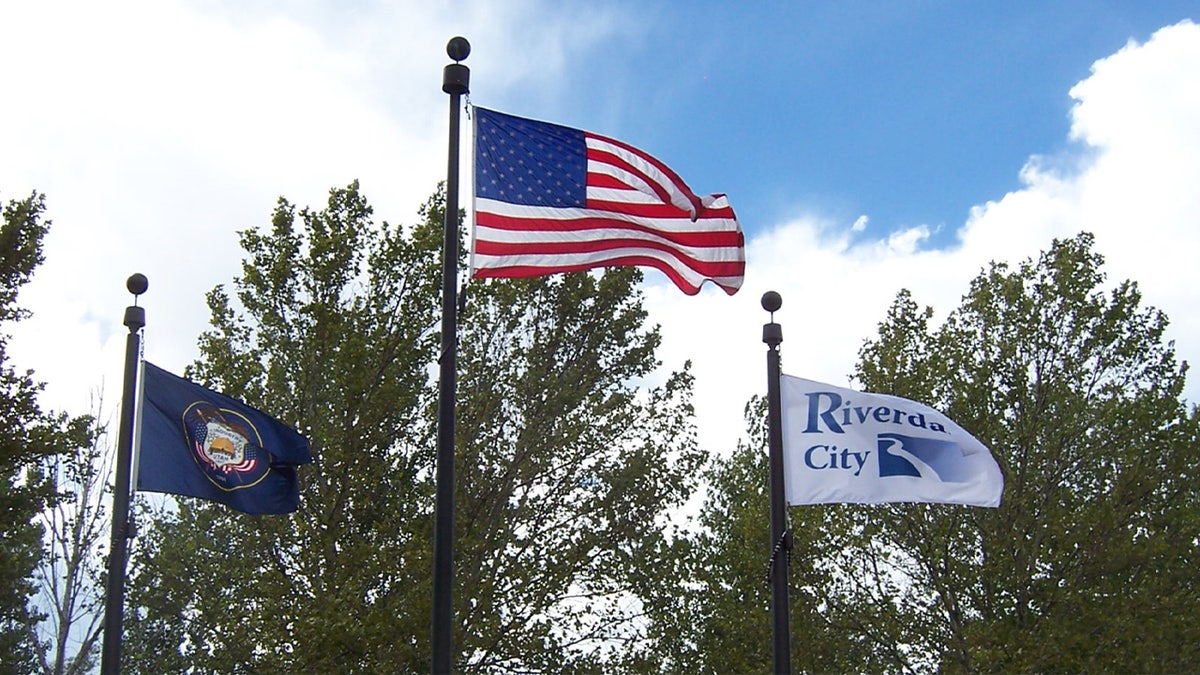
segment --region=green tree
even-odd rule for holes
[[[635,268],[611,269],[599,277],[577,274],[475,286],[464,321],[460,366],[458,493],[458,616],[462,617],[464,665],[474,669],[560,671],[640,667],[656,656],[648,651],[646,602],[678,578],[669,574],[679,563],[669,516],[692,495],[705,454],[697,448],[692,420],[690,371],[675,372],[661,387],[638,389],[632,383],[652,375],[658,330],[646,330]]]
[[[683,572],[687,581],[678,592],[662,599],[655,609],[663,613],[654,624],[659,653],[663,655],[662,672],[732,673],[768,672],[772,664],[770,598],[767,563],[771,544],[769,528],[764,527],[769,506],[766,449],[765,401],[757,398],[744,409],[750,440],[740,441],[735,451],[727,457],[715,457],[703,476],[710,489],[689,537]]]
[[[935,327],[931,308],[920,308],[907,291],[900,291],[874,339],[864,342],[855,376],[862,388],[926,402],[945,412],[990,447],[1005,474],[1006,488],[999,509],[922,504],[805,506],[790,509],[791,528],[797,538],[791,566],[793,663],[804,671],[971,672],[1192,672],[1200,662],[1198,550],[1200,515],[1196,486],[1200,462],[1200,415],[1182,399],[1187,364],[1177,365],[1162,313],[1143,306],[1136,284],[1126,281],[1107,288],[1091,235],[1081,234],[1014,268],[995,263],[974,280],[960,307]],[[692,659],[700,672],[767,672],[770,661],[768,594],[762,567],[768,545],[765,439],[760,408],[748,416],[751,442],[709,470],[710,494],[695,534],[689,617],[664,644]]]
[[[298,209],[281,199],[268,231],[248,230],[240,235],[246,258],[232,298],[223,286],[208,294],[212,328],[200,337],[201,360],[189,373],[195,379],[299,426],[312,443],[314,463],[301,469],[301,510],[290,516],[248,516],[205,501],[179,500],[178,510],[162,504],[138,516],[146,531],[134,552],[130,594],[129,665],[137,672],[164,672],[184,664],[200,673],[275,670],[294,672],[384,672],[388,663],[415,664],[426,657],[419,638],[428,631],[430,593],[428,567],[431,442],[422,413],[432,405],[427,367],[435,360],[439,214],[432,211],[413,231],[372,222],[371,209],[355,184],[332,192],[324,210]]]
[[[130,594],[127,652],[135,672],[165,672],[192,667],[196,672],[388,672],[429,670],[435,371],[439,341],[442,193],[431,198],[414,228],[372,223],[370,208],[355,184],[332,192],[324,210],[299,210],[281,199],[270,232],[243,231],[244,265],[232,296],[220,287],[209,295],[213,327],[200,338],[201,357],[190,376],[299,425],[313,443],[314,465],[301,468],[302,508],[289,517],[252,517],[199,501],[143,505]],[[667,550],[666,509],[688,497],[701,456],[690,429],[690,375],[680,372],[656,390],[632,385],[653,370],[657,333],[644,328],[634,271],[472,285],[460,326],[455,579],[457,667],[469,670],[582,670],[636,653],[644,632],[638,592],[654,577],[647,569]]]
[[[860,610],[872,626],[904,626],[894,638],[911,666],[946,670],[1179,672],[1195,670],[1200,658],[1200,630],[1190,618],[1200,612],[1200,589],[1195,572],[1200,523],[1195,485],[1200,457],[1200,425],[1182,397],[1187,365],[1177,365],[1172,344],[1164,341],[1165,315],[1143,305],[1136,283],[1124,281],[1105,291],[1101,257],[1093,251],[1093,237],[1083,233],[1014,268],[994,263],[973,282],[963,304],[940,327],[930,328],[931,309],[920,310],[907,292],[900,293],[876,339],[863,345],[857,376],[863,388],[922,400],[940,408],[991,448],[1005,474],[1006,486],[1000,509],[899,505],[849,511],[850,521],[865,534],[850,539],[865,554],[858,569],[875,564],[901,582],[888,607],[859,587],[840,588],[843,602]]]
[[[767,566],[774,542],[770,541],[766,411],[766,400],[757,397],[745,407],[746,436],[731,455],[714,457],[704,473],[708,494],[686,541],[683,591],[659,604],[655,636],[663,672],[732,673],[769,673],[773,667],[771,597]],[[803,672],[876,672],[897,670],[897,661],[880,636],[871,634],[858,615],[830,603],[829,587],[836,586],[845,572],[838,561],[847,553],[844,542],[830,535],[844,525],[845,519],[838,507],[791,508],[789,517],[794,546],[789,558],[789,589],[792,666]]]
[[[29,312],[18,305],[18,294],[43,260],[42,243],[51,223],[42,219],[46,200],[35,192],[30,197],[5,203],[0,228],[0,653],[5,655],[0,667],[19,674],[37,669],[39,649],[34,631],[43,615],[28,602],[37,590],[32,574],[42,554],[42,527],[34,520],[56,497],[54,481],[42,471],[43,459],[86,444],[87,418],[68,419],[66,415],[43,411],[37,399],[44,385],[34,381],[32,371],[21,372],[12,365],[8,352],[9,337],[4,327],[27,316]]]

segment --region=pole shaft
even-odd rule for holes
[[[124,370],[122,409],[119,427],[116,469],[106,591],[104,629],[101,665],[101,675],[117,675],[120,671],[124,595],[129,533],[128,528],[131,485],[131,469],[140,336],[139,330],[144,326],[144,310],[136,306],[127,308],[124,323],[130,330],[127,340]]]
[[[433,586],[431,672],[438,674],[451,672],[453,657],[452,629],[453,619],[454,476],[457,339],[457,284],[459,241],[459,146],[461,95],[466,92],[469,73],[465,66],[456,63],[446,67],[443,88],[450,95],[448,165],[444,218],[442,323],[437,442]]]
[[[782,340],[782,332],[778,325],[773,322],[764,326],[764,341],[769,347],[767,354],[768,388],[768,415],[770,490],[771,562],[771,606],[773,621],[773,669],[776,674],[791,673],[789,610],[788,551],[790,547],[786,522],[786,504],[784,488],[782,427],[781,428],[780,358],[779,345]]]

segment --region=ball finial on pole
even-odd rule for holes
[[[770,323],[763,325],[763,341],[773,349],[777,349],[782,340],[782,331],[781,326],[774,321],[774,313],[779,310],[782,304],[782,300],[780,294],[774,291],[768,291],[761,297],[761,307],[770,313],[771,317]]]
[[[443,91],[454,96],[460,96],[469,92],[470,69],[460,62],[470,54],[470,45],[466,38],[459,36],[453,38],[448,42],[446,50],[448,55],[455,63],[445,65],[443,75]],[[459,101],[455,99],[453,103],[457,106]]]
[[[136,273],[128,277],[126,284],[127,290],[134,295],[133,305],[126,308],[124,324],[133,333],[145,326],[145,310],[137,305],[138,297],[148,289],[148,280],[146,276],[140,273]]]
[[[450,58],[456,62],[461,62],[467,58],[471,49],[470,44],[466,38],[460,36],[456,36],[450,40],[447,46],[447,53]]]
[[[129,292],[136,296],[143,294],[148,288],[148,280],[146,276],[140,273],[135,273],[128,278],[126,283],[127,289]]]
[[[761,305],[763,309],[771,313],[779,310],[781,306],[782,302],[780,294],[774,291],[768,291],[761,297]]]

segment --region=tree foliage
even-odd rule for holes
[[[190,376],[299,426],[312,442],[315,464],[301,468],[301,509],[288,517],[249,516],[199,501],[143,502],[127,619],[127,663],[135,673],[191,668],[196,672],[399,672],[429,670],[433,473],[443,194],[433,196],[412,229],[375,224],[356,183],[333,191],[324,210],[300,209],[281,199],[269,232],[243,231],[244,265],[231,293],[221,286],[208,295],[213,325],[200,339],[201,357]],[[688,498],[702,457],[690,428],[690,377],[685,370],[655,389],[634,385],[653,370],[657,333],[645,328],[633,270],[536,280],[473,284],[460,321],[455,563],[456,668],[480,671],[589,669],[615,659],[636,660],[646,637],[640,592],[659,581],[651,567],[671,556],[666,510]]]
[[[1006,477],[1002,506],[996,510],[893,507],[877,540],[907,553],[905,578],[925,601],[931,639],[912,639],[914,646],[946,670],[1135,671],[1184,671],[1196,667],[1200,634],[1185,617],[1200,611],[1200,586],[1194,573],[1200,524],[1194,487],[1200,453],[1198,418],[1182,398],[1187,367],[1176,363],[1172,344],[1163,340],[1167,319],[1161,312],[1143,306],[1136,283],[1124,281],[1105,291],[1101,260],[1088,233],[1057,242],[1035,262],[1028,260],[1015,269],[995,263],[974,281],[961,307],[939,328],[925,331],[928,315],[901,293],[878,338],[863,347],[859,378],[865,387],[908,396],[920,395],[944,410],[992,449]]]
[[[431,455],[422,414],[430,405],[427,366],[435,359],[436,229],[424,221],[410,234],[386,224],[376,228],[367,202],[354,186],[332,192],[325,210],[299,209],[281,198],[268,231],[248,230],[240,235],[246,257],[233,294],[219,286],[208,295],[212,327],[199,338],[202,357],[189,375],[298,427],[311,440],[314,463],[301,469],[301,510],[289,517],[247,516],[214,504],[189,500],[159,505],[139,517],[146,531],[132,557],[128,662],[138,672],[163,672],[184,663],[200,672],[279,670],[298,672],[378,672],[385,663],[415,663],[424,657],[417,639],[428,624],[427,520],[431,493],[426,481]]]
[[[646,319],[635,285],[641,274],[627,268],[610,270],[598,278],[583,274],[491,284],[473,291],[462,337],[459,422],[458,579],[462,580],[457,612],[464,622],[463,642],[470,666],[483,669],[553,671],[596,668],[620,662],[628,668],[654,656],[646,652],[645,603],[659,592],[678,552],[672,546],[668,511],[686,501],[695,488],[704,455],[696,446],[691,419],[691,374],[684,369],[658,388],[637,390],[630,384],[651,374],[659,335],[642,327]]]
[[[973,281],[960,307],[935,327],[931,308],[920,308],[907,291],[900,292],[875,338],[863,344],[856,376],[863,389],[902,396],[937,406],[991,448],[1003,470],[1007,486],[998,510],[936,505],[835,505],[791,508],[792,529],[801,538],[793,557],[793,617],[817,610],[814,620],[793,618],[795,664],[809,671],[1190,672],[1198,665],[1200,590],[1196,573],[1200,520],[1195,487],[1200,456],[1200,419],[1182,398],[1186,367],[1175,362],[1172,343],[1164,341],[1165,315],[1143,305],[1136,283],[1126,281],[1107,288],[1091,235],[1081,234],[1014,268],[995,262]],[[739,453],[719,464],[697,543],[711,547],[702,574],[737,579],[726,592],[744,592],[745,577],[720,565],[737,551],[766,551],[765,533],[749,546],[740,535],[751,517],[766,532],[767,499],[759,494],[755,515],[740,516],[738,506],[752,486],[765,486],[765,469],[751,477],[748,462],[764,463],[761,449],[753,459]],[[702,615],[692,639],[697,647],[715,635],[739,636],[751,617],[765,631],[765,609],[750,617],[727,602]],[[743,661],[746,671],[766,669],[766,637],[762,637],[756,661]],[[707,659],[736,647],[728,636],[719,651],[701,649]],[[826,644],[843,653],[819,654]]]
[[[0,654],[6,655],[0,667],[16,673],[31,672],[37,668],[39,650],[34,629],[43,615],[28,602],[37,590],[32,575],[42,551],[42,527],[33,520],[56,498],[55,481],[42,470],[42,460],[85,444],[88,420],[44,411],[37,400],[44,385],[34,380],[32,371],[21,372],[10,362],[7,326],[29,315],[18,303],[18,295],[43,260],[42,243],[51,223],[44,220],[45,198],[35,192],[27,198],[5,203],[0,228]]]
[[[773,668],[771,597],[768,565],[774,543],[770,538],[767,445],[766,400],[756,397],[745,408],[747,436],[731,455],[715,458],[703,473],[709,491],[688,537],[679,545],[686,546],[683,592],[657,607],[664,615],[655,617],[659,672],[736,673],[767,673]],[[831,590],[845,582],[843,558],[855,556],[844,540],[831,534],[844,524],[841,507],[792,508],[789,517],[794,547],[788,556],[790,613],[789,617],[792,666],[802,672],[881,672],[897,670],[892,648],[887,638],[862,623],[860,614],[831,601]]]
[[[662,613],[654,623],[661,661],[659,670],[668,672],[729,673],[768,672],[771,666],[771,642],[770,591],[767,566],[770,531],[762,526],[769,507],[767,465],[763,451],[766,446],[765,401],[758,398],[746,406],[745,414],[751,440],[740,443],[732,455],[705,468],[704,481],[721,489],[710,490],[688,542],[683,572],[686,581],[680,592],[670,593],[654,609]]]

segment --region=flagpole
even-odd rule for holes
[[[768,384],[768,410],[771,552],[769,575],[772,592],[771,607],[773,622],[773,669],[776,674],[791,674],[788,584],[788,559],[792,544],[791,533],[787,528],[783,468],[782,420],[780,386],[780,357],[779,346],[782,341],[782,327],[774,321],[774,314],[782,305],[781,295],[769,290],[761,299],[762,308],[771,314],[771,322],[763,326],[763,342],[768,345],[767,360]]]
[[[127,281],[126,287],[134,296],[134,304],[125,309],[124,324],[129,330],[126,347],[122,404],[119,429],[106,593],[101,675],[117,675],[120,671],[120,657],[122,638],[123,607],[128,547],[132,526],[129,517],[132,451],[135,419],[137,379],[140,349],[140,331],[145,325],[145,309],[137,306],[137,297],[148,289],[148,280],[143,274],[132,274]]]
[[[449,143],[444,222],[442,322],[437,442],[432,623],[432,673],[451,673],[453,648],[452,641],[452,618],[455,431],[457,324],[457,287],[459,227],[458,215],[459,169],[459,120],[462,95],[469,91],[469,69],[460,63],[470,54],[470,44],[464,37],[454,37],[447,44],[447,53],[455,63],[444,66],[443,91],[450,95]]]

